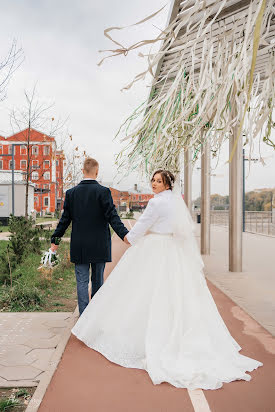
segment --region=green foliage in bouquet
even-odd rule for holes
[[[60,256],[55,253],[52,253],[50,249],[48,250],[50,251],[44,251],[41,258],[41,266],[37,269],[48,268],[53,268],[58,265],[60,261],[59,257]]]

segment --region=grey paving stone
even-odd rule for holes
[[[50,360],[53,355],[72,316],[71,312],[45,313],[37,312],[32,313],[26,312],[21,312],[17,313],[0,313],[0,386],[4,387],[17,386],[36,386],[41,377],[50,364]]]
[[[46,370],[50,360],[55,350],[56,349],[35,349],[29,354],[33,354],[34,358],[35,356],[37,360],[36,361],[32,363],[32,366],[42,370],[44,371]]]
[[[3,388],[22,387],[33,387],[37,386],[39,381],[24,380],[14,381],[8,381],[0,377],[0,387]],[[40,374],[39,376],[41,376]]]
[[[272,334],[275,335],[275,242],[275,238],[257,234],[247,233],[243,233],[243,272],[228,272],[228,228],[211,225],[211,254],[208,256],[203,256],[206,276],[220,289],[229,296],[232,300],[249,314]]]
[[[43,321],[43,325],[47,326],[48,327],[62,328],[66,327],[66,321],[64,319],[60,320],[56,319],[58,320],[51,319],[53,320],[48,320],[44,322]]]
[[[0,344],[0,357],[9,356],[10,353],[15,355],[16,353],[16,356],[23,356],[29,352],[29,347],[24,345],[6,345]]]
[[[38,360],[38,358],[36,354],[30,353],[22,355],[21,355],[17,352],[10,350],[10,351],[0,357],[0,376],[1,374],[1,366],[19,366],[30,365],[34,362]]]
[[[15,366],[1,367],[0,372],[0,376],[8,381],[25,380],[33,380],[40,375],[42,371],[38,369],[31,366],[27,366],[25,365],[23,366]]]
[[[31,348],[39,349],[40,348],[50,349],[51,348],[55,348],[58,344],[60,340],[60,336],[54,336],[53,338],[49,339],[32,338],[28,339],[25,343],[27,345]]]

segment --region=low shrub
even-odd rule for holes
[[[31,311],[39,309],[43,302],[43,298],[41,293],[37,287],[30,286],[21,284],[17,284],[11,288],[3,287],[1,288],[0,301],[0,305],[1,309],[4,308],[9,308],[9,310],[22,310]]]
[[[22,216],[11,216],[9,222],[9,228],[11,233],[10,242],[10,247],[15,257],[17,265],[21,263],[25,255],[29,253],[41,254],[41,243],[39,238],[41,233],[40,229],[33,227],[34,223],[33,219],[31,218],[28,219]]]
[[[13,276],[13,272],[16,267],[17,262],[16,258],[14,254],[11,250],[9,244],[1,251],[0,256],[0,284],[7,284],[12,285]]]

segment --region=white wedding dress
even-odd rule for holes
[[[167,189],[150,200],[148,206],[127,237],[132,246],[127,250],[115,268],[89,304],[73,328],[72,333],[89,347],[99,352],[111,361],[125,367],[143,369],[147,371],[153,383],[168,382],[176,387],[192,389],[218,389],[226,382],[252,379],[246,371],[252,371],[263,364],[258,361],[239,354],[241,348],[230,334],[219,313],[208,287],[202,270],[203,264],[192,230],[191,217],[181,197]]]

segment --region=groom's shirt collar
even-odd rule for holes
[[[98,184],[98,182],[94,179],[88,178],[84,178],[86,179],[81,180],[80,184]]]

